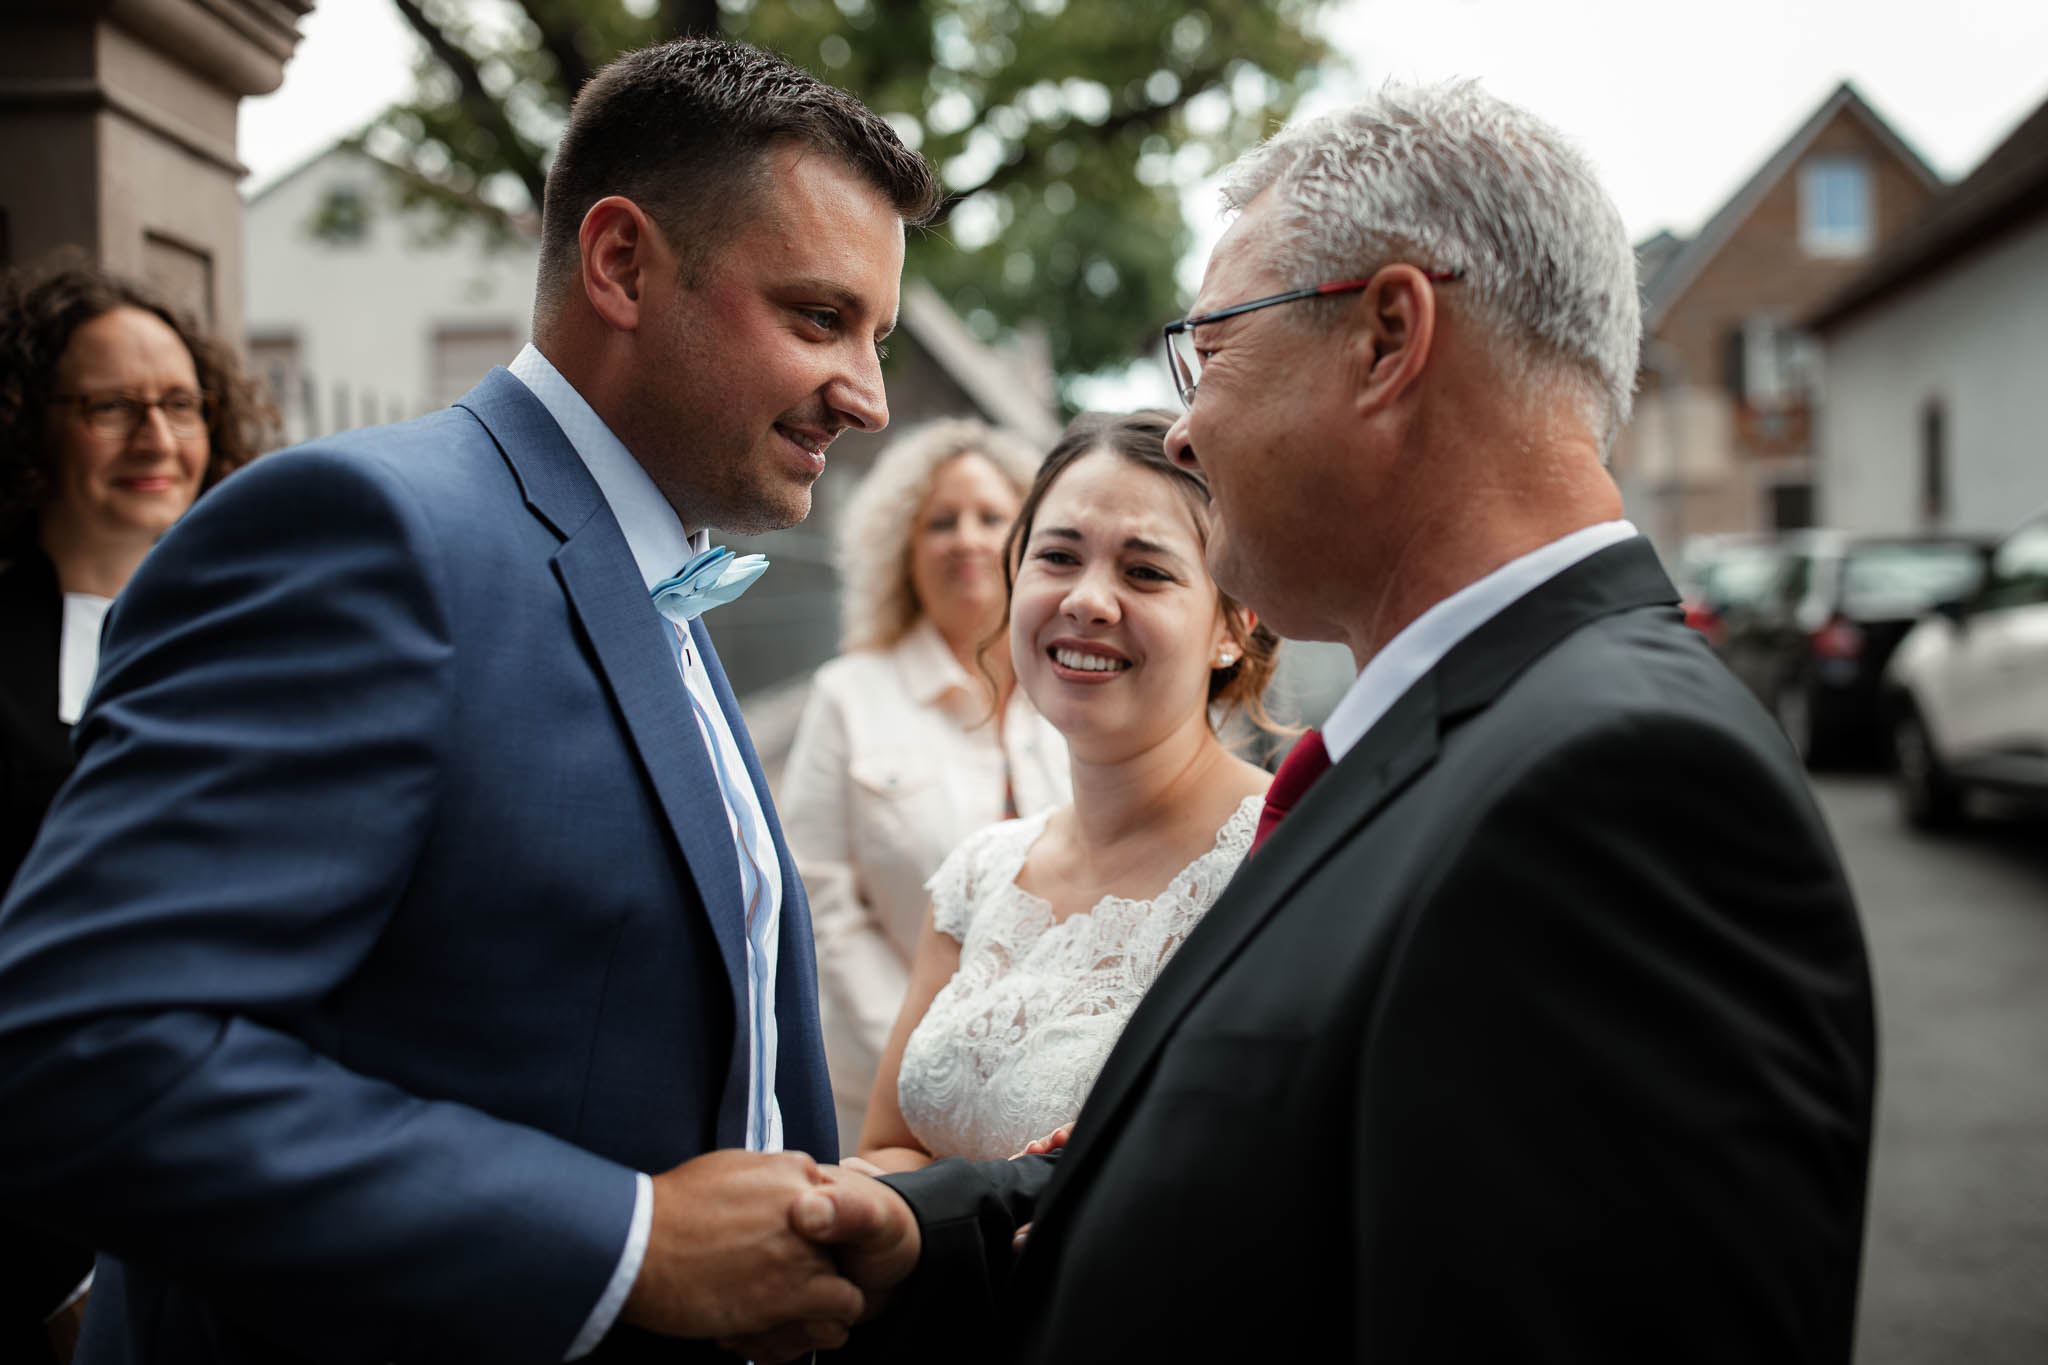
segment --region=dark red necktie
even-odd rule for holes
[[[1274,831],[1280,822],[1307,791],[1331,767],[1331,761],[1318,730],[1310,729],[1303,734],[1277,770],[1259,818],[1250,852],[1255,853]]]

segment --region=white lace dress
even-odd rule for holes
[[[1044,829],[1050,812],[985,828],[952,851],[929,882],[937,929],[962,942],[959,969],[934,1000],[908,1040],[899,1073],[900,1110],[916,1138],[935,1155],[999,1160],[1075,1118],[1115,1042],[1144,992],[1220,893],[1249,849],[1264,797],[1248,796],[1219,830],[1213,847],[1182,870],[1157,897],[1142,902],[1111,896],[1056,923],[1046,902],[1015,885],[1028,851]]]

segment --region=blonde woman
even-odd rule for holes
[[[810,900],[818,955],[820,1011],[844,1152],[852,1151],[883,1047],[903,996],[927,901],[924,884],[950,850],[972,831],[1004,818],[1049,809],[1069,798],[1067,758],[1061,739],[1016,688],[1006,648],[976,653],[1004,619],[1002,544],[1039,462],[1039,452],[1021,438],[974,421],[948,419],[913,430],[887,447],[857,491],[842,522],[839,557],[843,586],[843,655],[819,669],[786,768],[780,803],[785,832]]]

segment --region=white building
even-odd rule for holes
[[[251,369],[268,382],[294,440],[346,428],[407,418],[444,406],[465,392],[495,364],[506,363],[528,339],[538,260],[537,225],[511,221],[498,242],[475,220],[450,226],[431,206],[400,207],[398,171],[346,145],[331,148],[251,197],[246,205],[245,244],[246,331]]]
[[[1810,324],[1824,342],[1824,392],[1818,445],[1820,514],[1825,525],[1884,533],[1934,528],[1984,534],[2003,533],[2048,500],[2048,104],[2042,105],[1969,176],[1934,204],[1923,220],[1823,307]]]

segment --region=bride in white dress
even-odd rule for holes
[[[860,1157],[885,1170],[908,1170],[939,1157],[1005,1158],[1073,1120],[1137,1001],[1212,903],[1249,849],[1269,775],[1226,750],[1213,729],[1217,714],[1242,705],[1259,721],[1258,698],[1271,675],[1277,640],[1216,588],[1203,563],[1210,516],[1205,483],[1164,456],[1165,413],[1078,417],[1048,456],[1021,508],[1006,558],[1013,571],[1007,634],[1018,683],[1069,744],[1073,804],[985,828],[954,849],[928,884],[932,898],[903,1005],[887,1045],[861,1134]]]

